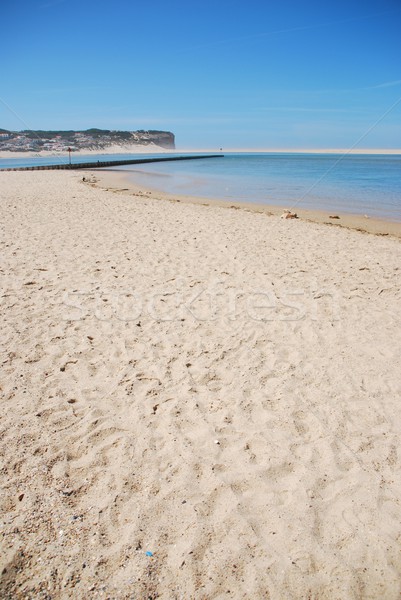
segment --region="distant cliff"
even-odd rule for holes
[[[102,130],[94,128],[83,131],[58,131],[26,130],[18,132],[0,129],[0,151],[23,152],[37,152],[44,151],[65,152],[70,147],[72,151],[87,150],[106,150],[110,146],[130,147],[134,145],[147,146],[153,144],[166,149],[175,149],[175,143],[174,134],[170,132],[153,130],[123,131]]]

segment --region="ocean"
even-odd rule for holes
[[[401,222],[401,155],[353,155],[282,153],[227,153],[222,157],[204,160],[156,163],[118,167],[119,171],[124,170],[134,182],[143,186],[171,193],[234,201],[283,206],[296,212],[305,209],[315,209],[337,213],[359,214]],[[38,164],[55,164],[69,160],[54,157],[31,159],[0,159],[0,168]],[[72,156],[72,161],[78,162],[166,156],[166,154],[110,155],[101,154],[76,157]]]

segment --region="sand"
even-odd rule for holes
[[[156,145],[153,142],[147,145],[112,145],[102,149],[90,149],[74,150],[71,154],[72,161],[76,156],[97,155],[122,154],[167,153],[176,152],[173,150],[160,147]],[[47,151],[43,150],[39,152],[4,151],[0,151],[0,159],[19,159],[34,158],[63,157],[68,159],[68,151]]]
[[[265,153],[283,153],[322,154],[332,154],[355,155],[401,155],[401,148],[395,148],[391,149],[385,148],[304,148],[292,148],[284,147],[280,148],[264,147],[255,148],[249,147],[233,147],[229,148],[222,148],[223,152],[247,153],[251,152],[256,153],[260,152]],[[196,152],[209,153],[221,150],[221,148],[206,147],[201,149],[199,147],[195,148],[186,147],[185,149],[181,149],[182,152]]]
[[[82,173],[45,172],[0,172],[2,277],[1,420],[0,436],[1,474],[0,598],[221,599],[399,599],[401,590],[400,365],[400,285],[401,245],[398,239],[234,208],[162,200],[129,192],[105,191],[82,181]]]
[[[248,212],[256,212],[270,216],[283,216],[285,210],[283,206],[217,199],[204,198],[200,197],[167,193],[155,188],[144,187],[140,181],[136,181],[137,168],[132,171],[116,167],[82,172],[84,177],[95,177],[97,187],[104,190],[122,193],[131,192],[142,197],[152,197],[165,200],[176,201],[207,206],[212,205],[227,208],[241,209]],[[346,228],[372,234],[401,238],[401,221],[392,221],[371,217],[367,215],[347,213],[335,211],[330,212],[319,210],[304,209],[302,202],[289,203],[287,208],[297,215],[297,218],[307,221],[333,226]]]

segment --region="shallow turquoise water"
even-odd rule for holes
[[[401,155],[390,156],[378,155],[345,155],[269,153],[252,153],[242,154],[230,153],[215,159],[135,165],[117,168],[128,172],[133,180],[141,185],[172,193],[235,201],[277,205],[296,210],[311,209],[369,215],[373,217],[401,221]],[[0,168],[41,164],[56,164],[68,162],[68,158],[0,159]],[[111,155],[103,154],[72,157],[73,162],[95,162],[99,160],[111,160],[165,156],[152,153],[137,155]]]
[[[136,183],[171,193],[184,194],[209,198],[218,198],[230,201],[252,202],[284,206],[290,209],[317,209],[358,214],[401,221],[401,156],[365,155],[289,154],[228,154],[222,158],[121,167],[118,168],[129,172]]]

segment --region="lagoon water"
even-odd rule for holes
[[[260,154],[227,154],[221,158],[202,160],[127,166],[122,168],[129,172],[136,183],[166,192],[203,197],[283,206],[289,209],[314,209],[355,214],[365,214],[372,217],[401,221],[401,155],[349,155],[268,153]]]
[[[366,215],[401,222],[401,155],[353,155],[282,153],[230,153],[215,159],[145,164],[118,167],[119,171],[124,170],[138,184],[165,192],[234,201],[276,205],[295,210],[310,209]],[[7,159],[0,160],[0,168],[69,162],[67,157]],[[166,157],[166,154],[112,155],[103,154],[72,157],[73,162],[95,162],[99,160],[113,160],[135,158]]]
[[[68,155],[62,156],[54,156],[42,157],[44,156],[26,157],[10,158],[4,159],[0,158],[0,169],[46,165],[68,164],[69,160]],[[143,153],[133,155],[129,154],[99,154],[75,155],[72,152],[71,157],[71,163],[106,161],[136,159],[158,157],[158,156],[163,157],[167,154],[148,153],[150,154]]]

